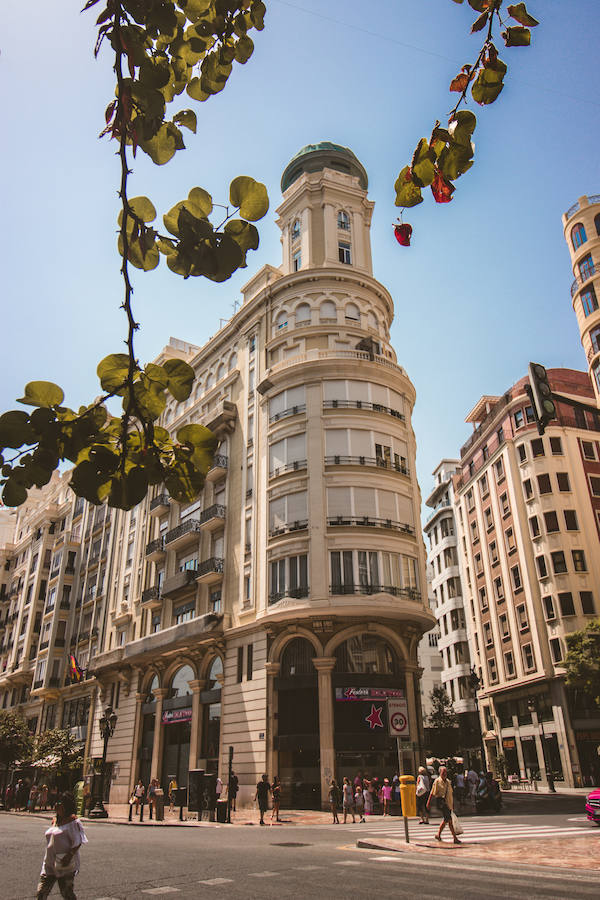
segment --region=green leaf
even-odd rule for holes
[[[108,496],[108,505],[112,507],[127,510],[132,508],[140,502],[146,495],[148,488],[148,478],[142,466],[134,466],[122,476],[121,475],[115,476],[111,479],[110,492]]]
[[[247,35],[243,35],[235,44],[234,49],[235,58],[238,63],[245,64],[251,56],[254,50],[254,44],[251,38]]]
[[[230,183],[230,201],[235,207],[239,207],[241,217],[246,220],[255,221],[263,217],[269,209],[269,201],[265,185],[248,176],[238,176]]]
[[[510,26],[502,33],[502,37],[504,40],[507,47],[516,46],[530,46],[531,34],[529,28],[521,26]]]
[[[34,381],[27,384],[25,388],[24,397],[19,399],[18,402],[28,405],[48,408],[56,406],[60,406],[64,399],[64,393],[60,387],[54,383],[43,381]]]
[[[243,255],[243,261],[239,267],[246,267],[246,252],[251,249],[254,250],[258,248],[259,244],[259,233],[255,226],[248,222],[237,219],[228,221],[224,227],[224,232],[230,236],[239,246]]]
[[[198,187],[194,187],[189,191],[188,198],[184,203],[185,207],[191,212],[198,217],[205,217],[209,216],[213,209],[213,204],[212,197],[205,189]]]
[[[165,477],[165,486],[173,499],[179,502],[190,502],[194,500],[202,489],[204,485],[204,476],[198,471],[190,460],[180,456],[169,468]]]
[[[133,394],[136,406],[140,416],[145,421],[153,421],[159,417],[165,409],[166,403],[165,391],[143,375],[141,380],[134,383],[133,388]],[[128,409],[130,398],[130,389],[126,388],[123,392],[123,410]]]
[[[205,90],[202,85],[201,78],[195,77],[187,84],[186,91],[191,98],[200,102],[207,100],[211,93]]]
[[[254,0],[250,8],[250,14],[251,20],[256,29],[260,31],[264,29],[264,17],[266,13],[266,7],[262,0]]]
[[[177,431],[176,436],[178,441],[183,444],[188,444],[194,447],[209,447],[213,450],[216,449],[217,440],[214,434],[207,427],[197,424],[190,424],[182,427]]]
[[[145,223],[148,223],[155,220],[157,214],[154,206],[150,200],[144,196],[140,196],[130,199],[128,202],[131,209],[135,215]],[[121,210],[118,216],[118,226],[122,227],[123,211]],[[128,216],[128,231],[129,229],[129,222],[132,221]]]
[[[186,109],[177,113],[173,118],[174,123],[184,126],[194,133],[196,133],[197,127],[197,118],[195,112],[190,109]]]
[[[156,165],[164,165],[173,157],[178,149],[182,149],[185,147],[180,146],[176,136],[169,128],[169,123],[163,123],[156,134],[151,139],[140,141],[140,146],[150,157]],[[181,137],[180,131],[178,136]]]
[[[422,202],[423,200],[420,187],[413,183],[409,166],[405,166],[401,171],[394,185],[396,193],[395,205],[401,207],[412,207]]]
[[[457,123],[459,128],[473,135],[477,121],[476,116],[469,110],[461,110],[455,113],[452,121]]]
[[[496,64],[500,63],[502,67],[492,66],[487,66],[481,69],[472,87],[472,95],[474,100],[481,105],[486,105],[495,101],[504,87],[502,80],[507,67],[500,60],[496,60]],[[504,71],[501,70],[503,65]]]
[[[540,24],[538,21],[528,13],[524,2],[522,2],[517,4],[508,6],[507,10],[510,16],[524,26],[534,27]]]
[[[185,401],[190,395],[195,377],[194,369],[188,364],[182,360],[176,359],[168,359],[163,364],[163,369],[167,373],[168,379],[167,387],[172,396],[179,402]]]
[[[190,21],[195,22],[209,10],[211,6],[212,0],[186,0],[185,4],[182,5],[185,7],[185,14]]]
[[[471,33],[476,33],[483,29],[486,25],[488,21],[490,15],[489,11],[486,11],[481,14],[473,24],[471,29]]]
[[[168,387],[168,376],[163,367],[149,362],[144,368],[144,372],[147,378],[156,383],[160,387],[164,389]]]
[[[97,374],[104,391],[111,392],[121,387],[127,379],[129,369],[129,356],[126,354],[110,354],[99,363],[97,369]]]
[[[17,449],[24,445],[35,443],[36,437],[30,422],[29,416],[26,412],[18,410],[9,411],[0,416],[0,447]]]
[[[13,478],[9,478],[4,487],[2,497],[3,502],[6,506],[13,507],[21,505],[27,498],[27,490],[23,485],[16,482]]]
[[[412,179],[417,186],[421,187],[430,185],[434,179],[435,170],[433,161],[435,154],[430,150],[428,141],[423,137],[419,142],[413,156],[411,164]]]
[[[149,271],[154,269],[158,266],[160,259],[159,250],[154,241],[147,249],[146,246],[147,236],[141,235],[134,238],[131,236],[128,242],[128,259],[135,267],[144,271]],[[122,257],[123,254],[123,244],[122,235],[118,234],[118,250]],[[144,243],[144,250],[141,248]]]

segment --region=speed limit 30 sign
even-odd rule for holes
[[[395,698],[387,700],[388,714],[388,726],[390,736],[408,738],[409,736],[408,709],[406,699]]]

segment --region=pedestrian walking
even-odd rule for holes
[[[72,794],[66,792],[61,794],[56,805],[56,816],[51,826],[45,832],[47,845],[37,889],[37,900],[46,900],[57,880],[60,892],[64,900],[76,900],[74,889],[74,879],[79,870],[80,864],[79,847],[88,842],[81,822],[75,814],[75,801]]]
[[[152,778],[148,787],[148,802],[150,810],[150,816],[152,819],[152,815],[156,810],[156,790],[158,786],[158,781],[156,778]]]
[[[47,784],[43,784],[40,791],[39,804],[41,810],[42,806],[44,810],[47,810],[48,802],[48,792],[49,790]]]
[[[230,807],[232,811],[236,812],[236,800],[239,789],[239,780],[235,773],[232,770],[231,775],[229,781],[228,790],[228,794],[230,801]]]
[[[397,772],[393,777],[392,784],[392,802],[398,806],[401,806],[400,791],[400,785],[399,776]]]
[[[273,822],[273,818],[277,822],[281,822],[279,815],[281,796],[281,784],[278,776],[274,776],[274,780],[271,787],[272,799],[272,806],[271,825]]]
[[[477,772],[471,767],[468,771],[466,776],[467,786],[469,797],[473,804],[475,804],[477,788],[478,787],[479,779]]]
[[[364,811],[366,816],[369,816],[373,814],[373,792],[371,782],[365,779],[365,786],[363,790],[364,806]]]
[[[338,812],[339,802],[339,789],[336,780],[332,779],[330,786],[328,797],[333,818],[332,824],[339,824]]]
[[[461,842],[456,835],[452,821],[453,801],[453,790],[449,779],[448,779],[446,766],[440,766],[439,773],[433,784],[427,803],[427,807],[429,810],[432,799],[436,799],[440,810],[442,814],[442,821],[435,836],[436,841],[442,842],[441,834],[447,823],[454,838],[454,844],[460,844]]]
[[[416,797],[417,811],[420,816],[420,820],[419,824],[429,824],[428,808],[427,803],[429,797],[430,787],[430,781],[429,776],[424,766],[419,767],[416,785]]]
[[[215,787],[216,798],[217,802],[221,799],[221,795],[223,790],[223,783],[221,777],[217,776]]]
[[[8,812],[11,810],[14,803],[15,793],[14,785],[10,784],[6,786],[5,795],[5,808]]]
[[[34,783],[31,787],[27,804],[27,810],[30,812],[34,812],[38,801],[38,797],[39,791],[37,784]]]
[[[390,783],[388,778],[384,778],[384,781],[381,790],[381,796],[383,807],[383,815],[385,816],[389,815],[390,810],[390,806],[392,798],[392,787]]]
[[[133,796],[134,801],[136,808],[136,815],[139,811],[140,803],[142,806],[144,802],[145,792],[145,788],[143,783],[141,779],[139,779],[134,789]]]
[[[178,788],[176,777],[172,776],[169,782],[168,790],[169,804],[170,812],[174,811],[175,792]]]
[[[455,776],[455,793],[457,804],[462,810],[466,796],[466,780],[463,772],[457,772]]]
[[[354,804],[356,815],[358,815],[360,824],[366,821],[364,817],[364,802],[363,791],[361,787],[357,786],[355,791],[354,798]]]
[[[266,774],[263,774],[261,780],[257,784],[254,800],[258,802],[260,817],[259,825],[265,825],[264,818],[264,814],[268,808],[268,799],[271,788]]]
[[[348,812],[352,814],[352,822],[355,823],[354,793],[353,786],[351,783],[349,778],[344,777],[342,792],[343,816],[343,823],[346,824]]]

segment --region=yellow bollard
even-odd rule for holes
[[[405,834],[406,842],[409,843],[408,821],[408,817],[412,817],[416,816],[416,785],[415,778],[411,775],[402,775],[399,777],[400,783],[400,792],[403,818],[404,816]]]

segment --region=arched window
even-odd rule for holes
[[[171,698],[183,697],[191,695],[192,691],[188,683],[195,678],[193,670],[189,665],[185,665],[178,670],[174,675],[171,684],[171,690],[170,694]]]
[[[221,380],[225,375],[226,374],[225,365],[226,364],[222,363],[218,366],[216,377],[217,382]]]
[[[337,221],[338,229],[340,229],[349,232],[350,230],[350,219],[348,214],[345,211],[341,210],[338,212]]]
[[[596,228],[597,235],[600,235],[600,214],[597,214],[594,219],[595,228]]]
[[[206,389],[209,390],[214,384],[215,383],[214,379],[214,375],[212,372],[208,374],[206,381]]]
[[[581,279],[584,281],[590,278],[595,273],[595,269],[593,260],[591,254],[588,253],[579,261],[578,266]]]
[[[346,307],[345,312],[345,319],[356,322],[360,322],[360,313],[359,309],[357,305],[353,303],[349,303]]]
[[[587,239],[585,229],[582,223],[576,223],[573,227],[571,231],[571,238],[574,249],[579,248]]]
[[[311,306],[307,303],[302,303],[296,308],[295,315],[295,319],[296,325],[303,324],[310,324],[311,320]]]
[[[281,678],[287,678],[304,674],[314,674],[315,670],[312,660],[315,655],[315,650],[311,643],[304,638],[294,638],[291,642],[287,644],[281,658]]]
[[[231,371],[236,367],[237,363],[237,353],[234,351],[231,355],[228,362],[228,370]]]
[[[291,229],[291,238],[293,242],[299,239],[301,231],[300,222],[297,218],[294,222]]]
[[[207,678],[207,690],[212,690],[220,688],[220,683],[217,677],[223,673],[223,663],[221,658],[218,655],[212,662]]]
[[[337,321],[337,311],[334,303],[330,300],[324,300],[320,307],[320,317],[319,315],[321,321]]]
[[[590,332],[590,338],[592,349],[594,353],[600,352],[600,327],[594,327]]]
[[[157,675],[155,675],[148,689],[145,702],[150,703],[154,702],[156,698],[154,693],[159,687],[159,679]]]
[[[278,315],[276,319],[276,326],[277,330],[283,329],[283,328],[287,327],[288,323],[288,315],[286,311],[281,311]]]
[[[375,315],[372,311],[369,311],[367,318],[368,327],[373,330],[378,331],[378,323],[377,319]]]
[[[583,312],[586,317],[598,309],[598,303],[593,283],[591,284],[581,292],[581,300]]]
[[[400,669],[396,653],[390,645],[383,639],[377,636],[368,634],[362,634],[348,640],[339,646],[335,651],[336,661],[336,671],[344,673],[394,675],[398,674]]]

